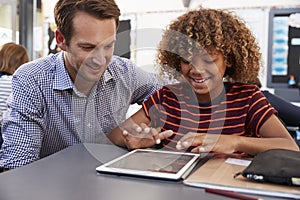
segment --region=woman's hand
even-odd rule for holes
[[[156,128],[150,127],[143,123],[139,125],[135,124],[130,127],[123,128],[123,132],[122,133],[124,137],[124,141],[128,149],[146,148],[151,147],[156,144],[160,144],[161,140],[162,140],[169,137],[173,134],[173,131],[171,130],[160,132],[161,128],[160,127]]]
[[[236,152],[236,145],[238,141],[239,137],[240,136],[228,135],[215,134],[197,133],[189,132],[181,138],[178,142],[176,147],[178,150],[182,150],[186,149],[191,146],[192,148],[191,152],[196,153],[206,152],[210,152],[212,151],[218,153],[230,154]]]

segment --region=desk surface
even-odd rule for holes
[[[182,181],[177,182],[113,175],[97,174],[95,168],[101,164],[125,153],[126,151],[112,145],[94,144],[81,144],[72,146],[57,153],[23,167],[0,174],[0,199],[7,200],[79,200],[115,200],[119,199],[126,200],[169,200],[181,200],[185,199],[190,200],[194,199],[223,200],[228,198],[208,193],[205,193],[204,189],[193,187],[183,185]],[[263,197],[263,199],[275,199],[277,198]]]

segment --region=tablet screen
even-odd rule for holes
[[[163,178],[177,179],[181,177],[186,170],[195,162],[198,157],[198,154],[187,153],[179,152],[163,151],[147,149],[137,149],[126,154],[116,159],[97,168],[97,171],[102,172],[109,172],[133,175],[150,176],[152,177]]]

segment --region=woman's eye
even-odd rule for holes
[[[185,59],[181,58],[181,62],[183,62],[185,64],[190,64],[190,61],[189,61]]]
[[[205,60],[204,62],[208,64],[213,64],[215,62],[212,60]]]

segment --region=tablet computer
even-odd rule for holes
[[[148,149],[136,149],[121,156],[96,168],[96,171],[100,173],[110,173],[123,175],[127,175],[147,177],[166,179],[175,180],[181,179],[195,164],[198,158],[199,158],[199,154],[197,154],[182,152],[160,150]]]

